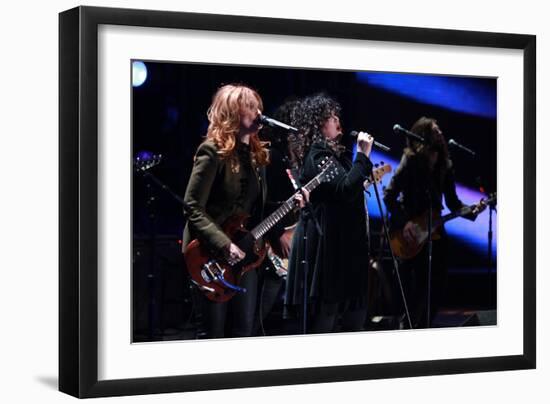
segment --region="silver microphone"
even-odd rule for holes
[[[261,115],[257,118],[260,123],[273,127],[279,128],[293,133],[297,133],[298,129],[269,117],[268,117],[264,115]]]
[[[394,133],[404,135],[417,141],[423,143],[425,141],[423,137],[410,131],[405,129],[398,124],[394,124],[393,129]]]
[[[475,156],[476,154],[474,151],[464,146],[457,142],[453,139],[450,139],[448,142],[449,145],[457,148],[465,152],[471,154],[469,155]]]

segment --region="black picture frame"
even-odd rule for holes
[[[283,385],[494,371],[536,368],[536,178],[535,174],[536,116],[536,36],[527,35],[415,28],[315,21],[142,10],[78,7],[59,14],[59,182],[60,186],[59,197],[59,390],[80,398]],[[258,371],[98,381],[98,109],[98,28],[101,24],[248,33],[253,33],[395,42],[518,49],[523,51],[524,74],[523,81],[523,177],[524,228],[523,241],[523,351],[522,355],[424,361]]]

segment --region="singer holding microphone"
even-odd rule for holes
[[[391,216],[390,232],[401,231],[405,240],[409,243],[413,243],[419,230],[412,218],[427,216],[431,206],[432,214],[440,214],[443,208],[442,199],[444,195],[446,205],[453,212],[465,206],[458,197],[456,191],[454,167],[450,159],[446,141],[436,120],[432,118],[422,117],[415,122],[410,131],[405,130],[397,124],[393,130],[407,137],[407,145],[403,152],[401,161],[384,193],[384,201]],[[429,250],[427,242],[416,256],[400,261],[400,272],[403,282],[403,287],[408,304],[413,328],[425,328],[430,326],[431,320],[435,315],[444,294],[447,281],[447,265],[446,261],[448,240],[442,225],[437,236],[433,235],[431,270],[431,280],[429,276]],[[466,218],[475,220],[476,214],[469,214]],[[428,296],[432,297],[428,307]]]
[[[319,173],[322,160],[333,156],[339,169],[337,175],[332,181],[323,183],[311,192],[310,199],[313,217],[303,208],[292,243],[285,296],[286,318],[307,318],[307,333],[334,332],[338,317],[342,315],[342,331],[362,330],[366,316],[368,255],[367,248],[363,182],[373,169],[369,156],[374,140],[368,133],[360,132],[357,137],[357,156],[354,162],[341,142],[340,105],[326,94],[318,94],[301,100],[293,115],[292,125],[300,131],[289,140],[289,150],[295,169],[299,174],[299,183],[304,184]],[[307,261],[307,292],[304,300],[304,261]],[[305,311],[303,301],[307,301]]]

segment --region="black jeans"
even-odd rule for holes
[[[227,302],[219,303],[211,301],[204,297],[206,338],[241,337],[252,336],[253,329],[258,285],[258,279],[257,270],[253,269],[245,274],[241,279],[240,286],[247,289],[247,293],[238,293],[231,299]],[[228,309],[231,314],[231,327],[227,336],[226,334],[226,320],[228,313]]]

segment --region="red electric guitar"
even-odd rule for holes
[[[184,252],[185,262],[192,281],[205,295],[209,299],[216,302],[224,302],[230,300],[237,292],[246,293],[245,289],[238,286],[240,279],[244,273],[259,266],[266,255],[266,246],[262,238],[270,229],[293,209],[297,203],[296,198],[298,192],[293,195],[276,210],[264,220],[250,231],[246,229],[245,225],[248,218],[246,215],[237,215],[230,218],[223,224],[222,229],[234,243],[246,254],[244,259],[235,265],[231,266],[222,257],[214,256],[197,238],[190,242]],[[303,187],[307,191],[311,192],[323,182],[331,181],[339,174],[338,167],[332,158],[327,158],[319,164],[320,173]]]

